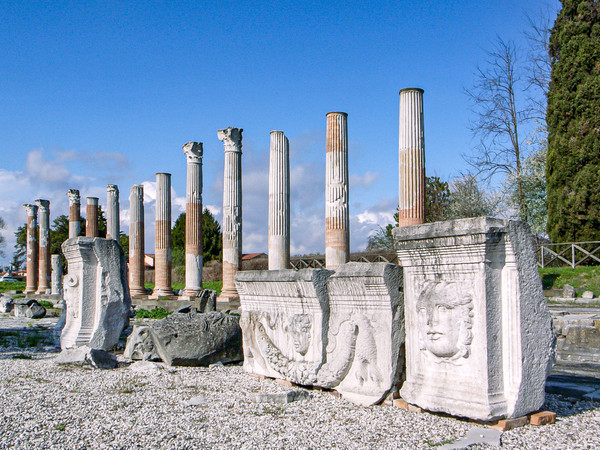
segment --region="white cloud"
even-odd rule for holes
[[[355,174],[350,174],[350,187],[359,186],[363,186],[367,187],[374,183],[376,180],[380,178],[380,174],[368,171],[362,176]]]

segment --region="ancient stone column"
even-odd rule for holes
[[[347,114],[342,112],[329,112],[327,116],[326,151],[326,253],[326,269],[336,269],[342,264],[349,262],[350,249],[349,240],[349,184],[348,159]]]
[[[268,266],[270,270],[288,269],[290,262],[290,184],[289,161],[289,141],[282,131],[272,131],[270,135],[270,158],[269,181],[269,204],[268,227]]]
[[[133,185],[130,190],[130,214],[129,237],[129,283],[131,296],[140,296],[146,293],[144,285],[145,281],[145,252],[144,209],[144,193],[142,185]]]
[[[61,254],[55,254],[51,256],[51,266],[52,270],[51,275],[51,295],[62,295],[63,291],[62,282],[63,269],[62,268]]]
[[[99,199],[95,197],[87,197],[86,202],[86,237],[99,237],[98,220],[98,205]]]
[[[418,88],[409,88],[400,90],[399,115],[399,226],[415,225],[424,223],[425,219],[425,158],[423,104],[423,90]]]
[[[202,290],[203,245],[202,224],[202,166],[203,144],[198,142],[188,142],[183,147],[183,151],[187,158],[186,210],[186,266],[185,271],[186,283],[182,297],[191,299],[196,297]]]
[[[39,217],[39,239],[38,268],[38,283],[37,294],[46,294],[46,290],[50,289],[51,276],[50,267],[50,219],[49,221],[50,212],[49,207],[51,203],[47,200],[37,199],[36,203],[38,207]]]
[[[239,296],[234,283],[235,273],[241,269],[242,243],[242,170],[241,166],[242,146],[242,135],[243,129],[239,128],[228,127],[227,129],[217,131],[219,140],[223,141],[225,154],[224,171],[223,216],[223,286],[219,301],[226,301],[234,305],[239,303]]]
[[[156,173],[156,204],[155,227],[155,287],[152,296],[154,298],[169,296],[173,295],[171,284],[171,174],[165,173]]]
[[[69,238],[74,238],[78,236],[81,231],[80,202],[80,195],[79,191],[74,189],[70,189],[66,194],[69,198]]]
[[[120,235],[120,217],[119,190],[117,186],[110,183],[107,187],[107,207],[106,211],[107,229],[107,233],[106,238],[119,241]]]
[[[25,203],[24,207],[27,213],[27,233],[26,256],[26,283],[25,294],[34,293],[36,292],[38,283],[38,243],[37,216],[38,206]]]

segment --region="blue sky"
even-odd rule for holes
[[[43,197],[51,200],[51,218],[67,213],[66,189],[79,188],[83,196],[98,196],[102,205],[106,203],[106,183],[116,183],[121,191],[122,229],[128,233],[129,188],[134,184],[146,184],[146,249],[153,252],[154,184],[156,171],[173,173],[173,220],[184,209],[186,160],[180,147],[190,140],[204,142],[204,202],[220,219],[222,201],[223,149],[216,130],[230,126],[243,127],[244,252],[267,251],[268,169],[269,131],[282,129],[290,140],[292,180],[292,254],[324,251],[324,216],[325,114],[330,111],[348,112],[350,185],[351,250],[364,249],[369,232],[391,221],[398,195],[398,90],[407,87],[424,88],[426,172],[448,180],[467,168],[460,155],[475,146],[468,129],[469,103],[463,89],[473,84],[475,70],[496,37],[522,42],[528,19],[546,13],[553,17],[559,6],[556,0],[511,1],[462,1],[332,2],[228,2],[176,1],[118,2],[4,1],[0,5],[0,215],[7,222],[5,256],[0,263],[11,259],[14,229],[27,220],[22,205]]]

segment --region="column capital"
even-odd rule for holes
[[[130,189],[130,195],[134,195],[136,196],[138,200],[142,201],[144,197],[144,189],[143,185],[133,185]]]
[[[107,187],[107,192],[112,193],[118,194],[119,192],[118,186],[113,184],[108,184]]]
[[[42,199],[38,199],[37,201],[36,199],[36,204],[40,213],[48,213],[49,211],[50,201],[48,200]]]
[[[79,190],[71,189],[69,189],[66,194],[68,196],[70,205],[75,204],[80,204],[80,194]]]
[[[24,207],[26,211],[28,216],[32,216],[34,217],[36,216],[38,211],[38,207],[37,205],[29,204],[24,204],[23,207]]]
[[[243,129],[239,128],[229,127],[223,130],[218,130],[218,139],[224,142],[225,152],[237,152],[241,153],[242,145],[242,135]]]
[[[187,161],[193,163],[202,163],[203,151],[203,143],[199,142],[188,142],[182,146],[183,152],[187,157]]]

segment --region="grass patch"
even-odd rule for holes
[[[26,283],[24,282],[0,282],[0,292],[10,291],[11,290],[22,291],[26,288]]]
[[[162,319],[168,316],[173,313],[161,307],[158,307],[151,310],[147,310],[142,308],[136,310],[136,318]]]
[[[33,358],[29,355],[23,354],[16,354],[12,356],[12,359],[31,360]]]
[[[222,281],[215,281],[211,282],[203,282],[203,289],[209,289],[217,291],[217,295],[220,295],[222,288]],[[171,287],[175,290],[182,289],[186,288],[184,283],[173,283]],[[144,283],[144,288],[154,290],[154,283]]]
[[[64,431],[66,427],[66,424],[58,424],[54,426],[54,429],[58,431]]]
[[[39,304],[46,309],[54,309],[54,305],[52,302],[44,300],[42,300],[38,301]]]
[[[545,289],[561,289],[567,284],[573,286],[576,290],[578,297],[585,291],[592,291],[596,297],[600,296],[600,267],[577,267],[573,269],[569,267],[547,267],[539,269],[543,287]]]

